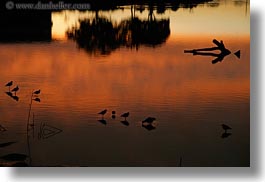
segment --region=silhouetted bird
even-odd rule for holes
[[[113,116],[115,114],[117,113],[114,111],[112,111]]]
[[[124,113],[120,116],[123,117],[125,118],[125,120],[126,122],[126,119],[129,115],[129,112],[125,112],[127,113]]]
[[[222,124],[222,128],[226,131],[225,132],[230,129],[232,129],[232,128],[224,124]]]
[[[106,109],[102,111],[97,114],[103,115],[102,116],[102,117],[106,114],[107,110],[108,109]]]
[[[37,90],[37,91],[32,92],[35,94],[40,94],[41,90]]]
[[[147,118],[141,122],[143,123],[147,123],[152,124],[154,120],[155,120],[157,119],[153,117],[149,117]]]
[[[16,93],[19,89],[19,87],[17,86],[11,90],[11,92],[15,92],[15,96],[16,94]]]
[[[113,115],[111,116],[113,120],[114,119],[116,118],[116,115]]]
[[[13,84],[13,81],[8,82],[5,86],[8,87],[9,87],[9,91],[10,90],[10,86],[14,85]]]

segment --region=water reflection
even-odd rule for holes
[[[165,42],[170,33],[169,24],[169,19],[158,20],[151,18],[148,20],[141,20],[136,17],[126,20],[122,21],[120,24],[116,25],[109,19],[101,17],[95,17],[97,18],[80,20],[80,27],[75,27],[68,31],[68,37],[76,41],[79,47],[85,49],[88,53],[96,55],[98,54],[103,55],[107,55],[119,47],[124,46],[138,49],[140,45],[148,45],[154,47]]]
[[[224,132],[221,136],[221,138],[224,138],[222,139],[227,138],[231,135],[233,134],[231,133]]]
[[[47,139],[56,135],[62,132],[63,130],[60,129],[54,126],[49,125],[45,123],[41,123],[38,136],[39,139]]]
[[[107,125],[107,121],[105,119],[101,119],[99,120],[98,120],[101,124],[106,125]]]
[[[142,127],[148,130],[149,131],[151,131],[157,128],[151,124],[142,124]]]
[[[3,148],[11,145],[15,143],[18,143],[16,142],[8,142],[4,143],[0,143],[0,148]]]
[[[47,11],[45,10],[41,11],[37,11],[27,10],[28,11],[20,10],[12,11],[5,9],[1,9],[0,14],[1,29],[0,30],[0,42],[22,42],[43,41],[47,42],[51,41],[51,36],[52,38],[51,31],[52,26],[51,15],[51,11]],[[2,7],[6,6],[1,3]]]
[[[7,129],[1,125],[0,126],[0,132],[8,131],[7,130]]]
[[[120,122],[122,123],[122,124],[126,126],[129,126],[129,122],[126,120]]]
[[[184,50],[184,53],[192,53],[195,57],[195,55],[206,56],[216,57],[216,58],[212,60],[212,64],[215,64],[219,62],[222,62],[225,57],[231,54],[231,51],[226,48],[225,48],[224,44],[222,40],[220,42],[215,39],[213,39],[213,43],[217,46],[215,47],[205,48],[189,50]],[[238,58],[240,58],[240,50],[234,53]],[[219,53],[213,53],[215,52],[212,52],[217,50],[221,52]]]
[[[98,166],[102,165],[123,166],[183,166],[182,158],[176,157],[179,152],[190,158],[185,160],[185,166],[231,166],[235,165],[249,166],[249,62],[248,55],[249,39],[244,33],[237,37],[219,33],[218,36],[183,33],[175,33],[181,29],[190,30],[188,25],[192,25],[192,20],[205,19],[210,17],[199,16],[210,9],[206,6],[199,6],[193,14],[187,11],[179,11],[170,15],[166,12],[162,19],[170,19],[170,34],[163,45],[154,49],[144,46],[136,52],[125,48],[117,49],[109,57],[89,57],[84,52],[76,49],[76,43],[72,41],[55,41],[48,44],[44,43],[10,44],[1,45],[0,56],[2,63],[0,67],[2,75],[1,84],[9,80],[18,80],[22,91],[18,93],[20,98],[30,97],[24,90],[31,90],[31,87],[42,88],[45,92],[41,99],[46,101],[34,106],[34,112],[38,114],[38,122],[34,121],[34,114],[28,123],[28,135],[34,135],[34,125],[37,130],[40,122],[49,121],[49,125],[60,130],[49,127],[40,128],[40,139],[49,138],[49,142],[41,140],[32,140],[28,136],[28,157],[25,161],[8,163],[12,165],[47,166]],[[27,115],[28,102],[21,101],[17,104],[11,101],[3,92],[0,96],[1,106],[1,117],[5,121],[8,132],[3,133],[0,146],[18,139],[18,143],[2,148],[0,156],[4,156],[9,153],[23,154],[25,149],[25,123]],[[228,61],[215,67],[207,63],[185,61],[195,57],[183,54],[183,50],[188,47],[205,47],[205,40],[210,40],[214,37],[225,40],[225,45],[235,51],[239,46],[243,53],[241,63]],[[215,136],[216,118],[230,121],[229,125],[236,126],[238,131],[229,142],[220,143]],[[128,26],[136,19],[143,21],[158,21],[157,14],[148,15],[149,5],[142,5],[139,10],[146,9],[141,16],[134,13],[131,19],[130,13],[117,12],[127,17],[121,17],[121,21],[106,19],[114,29],[126,20],[130,22]],[[142,116],[147,116],[152,113],[162,122],[158,127],[155,122],[148,118],[141,124]],[[123,112],[129,111],[134,114],[124,121],[119,121],[121,107]],[[112,116],[117,116],[118,120],[110,120],[111,128],[104,127]],[[50,137],[63,128],[65,132],[55,137]],[[219,133],[225,138],[231,136],[229,132]],[[99,12],[98,18],[110,17],[105,14]],[[97,115],[103,108],[108,108],[108,112]],[[63,146],[65,149],[63,153],[55,149]],[[220,155],[224,154],[225,158],[216,158],[213,154]],[[35,103],[39,97],[32,97],[31,102]],[[220,6],[213,9],[216,13],[220,12]],[[145,45],[143,40],[139,40],[139,45]],[[32,94],[40,94],[40,90],[36,90]],[[130,47],[131,43],[127,44],[122,47]],[[212,14],[214,20],[219,17]],[[205,150],[198,150],[202,145]],[[246,30],[243,25],[239,29]],[[221,25],[225,22],[216,21]],[[193,29],[199,28],[193,24]],[[164,12],[163,7],[158,11]],[[82,145],[89,142],[89,146]],[[230,60],[228,55],[225,60]],[[181,6],[175,6],[176,10]],[[226,11],[225,15],[232,11]],[[201,55],[197,59],[203,59]]]

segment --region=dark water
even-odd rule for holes
[[[250,135],[249,131],[250,119],[250,88],[249,69],[250,65],[249,32],[249,10],[247,4],[237,1],[215,1],[210,3],[200,4],[193,8],[180,7],[175,11],[168,7],[161,15],[155,7],[151,18],[155,17],[155,21],[170,20],[168,25],[155,24],[149,35],[137,29],[137,34],[131,33],[131,6],[126,6],[114,11],[99,11],[97,15],[93,12],[64,11],[52,13],[52,41],[38,42],[0,43],[0,86],[0,125],[8,131],[0,130],[0,144],[8,142],[17,142],[0,148],[0,157],[14,152],[27,155],[26,163],[33,166],[243,166],[250,166]],[[212,42],[213,38],[223,40],[225,45],[232,53],[216,64],[211,64],[215,57],[184,54],[184,50],[215,46]],[[77,25],[78,31],[78,19],[90,19],[90,29],[96,15],[105,23],[95,28],[100,34],[82,34],[78,37],[68,39],[66,32]],[[29,122],[32,123],[34,114],[34,131],[31,125],[27,133],[28,113],[32,90],[42,89],[39,95],[40,102],[33,101]],[[136,9],[134,17],[138,18],[137,23],[144,27],[148,21],[149,11],[147,6],[142,12]],[[12,90],[17,84],[20,89],[16,94],[18,101],[6,94],[9,90],[4,85],[13,79]],[[142,121],[148,117],[155,117],[156,119],[152,126],[142,127]],[[98,28],[104,24],[105,28],[112,25],[106,37]],[[126,112],[131,112],[126,123],[120,115]],[[103,122],[101,115],[96,114],[104,109],[108,109]],[[232,129],[226,132],[222,129],[221,124],[229,125]],[[239,60],[233,53],[241,49],[241,57]],[[116,111],[116,119],[112,118],[111,111]],[[166,35],[159,29],[166,30],[171,29]],[[156,36],[156,42],[148,37]],[[126,32],[118,34],[121,38],[116,37],[118,31]],[[83,40],[90,35],[88,42]]]

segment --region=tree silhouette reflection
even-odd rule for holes
[[[154,47],[161,44],[165,42],[168,37],[170,33],[169,23],[169,19],[163,19],[157,20],[153,15],[153,10],[150,6],[149,11],[148,20],[142,20],[137,17],[135,17],[135,13],[132,5],[132,14],[131,18],[123,20],[118,24],[116,24],[109,19],[104,17],[100,17],[97,12],[95,17],[91,19],[87,18],[87,19],[80,20],[78,27],[74,27],[67,32],[68,38],[72,39],[76,42],[79,47],[85,49],[89,53],[95,55],[107,55],[116,49],[122,46],[130,48],[135,48],[137,51],[140,45],[144,45]]]

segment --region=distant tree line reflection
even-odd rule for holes
[[[102,17],[98,17],[91,19],[86,19],[80,20],[80,27],[74,27],[67,32],[68,37],[76,41],[79,47],[84,49],[88,52],[92,54],[100,54],[105,55],[109,54],[114,50],[122,46],[138,49],[140,45],[150,46],[154,47],[161,44],[165,42],[168,37],[170,33],[169,23],[169,19],[164,19],[158,20],[154,19],[142,20],[136,17],[122,21],[118,25],[114,25],[114,23],[109,19]]]

